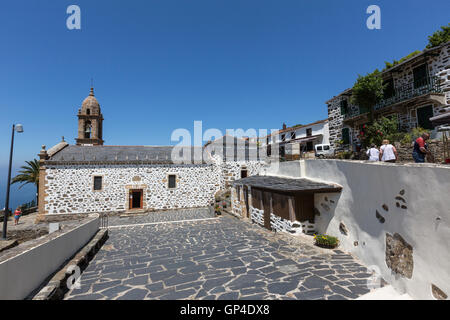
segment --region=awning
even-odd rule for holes
[[[273,176],[259,176],[257,175],[233,181],[231,185],[245,185],[260,189],[282,192],[297,193],[301,192],[318,193],[322,193],[341,192],[342,186],[332,183],[325,183],[303,178],[296,179]]]
[[[437,116],[433,117],[429,119],[432,123],[434,126],[441,125],[445,125],[450,124],[450,111],[448,111],[444,113]]]

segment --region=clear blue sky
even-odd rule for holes
[[[76,111],[89,92],[91,76],[104,116],[104,137],[106,144],[123,145],[169,145],[172,131],[177,128],[192,128],[194,120],[202,120],[204,128],[279,128],[284,121],[289,125],[312,122],[327,117],[326,100],[352,85],[358,73],[363,74],[383,66],[386,60],[398,59],[426,45],[428,35],[449,22],[450,2],[446,0],[431,0],[427,2],[415,0],[375,1],[355,0],[336,1],[264,0],[133,0],[123,1],[101,0],[50,0],[28,1],[17,0],[0,2],[0,111],[0,204],[3,204],[11,124],[20,122],[26,131],[16,138],[14,170],[26,160],[34,158],[42,145],[53,146],[64,136],[69,143],[74,143],[77,127]],[[380,5],[382,12],[382,30],[366,29],[366,8],[372,4]],[[81,30],[67,30],[66,25],[66,7],[75,3],[81,7]],[[18,194],[13,188],[15,201],[29,196],[32,188],[24,188],[25,192]]]

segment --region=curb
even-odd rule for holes
[[[12,248],[18,245],[20,245],[19,244],[17,240],[2,240],[0,243],[0,252],[2,252]]]
[[[96,254],[108,237],[108,229],[100,229],[92,239],[68,262],[52,277],[45,287],[40,290],[31,300],[63,300],[65,293],[69,290],[67,287],[67,279],[74,274],[73,266],[78,266],[82,272],[87,267],[89,262]]]

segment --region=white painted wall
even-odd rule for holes
[[[46,199],[45,210],[49,214],[121,211],[129,210],[129,189],[143,189],[143,209],[163,209],[201,207],[210,205],[214,199],[214,194],[220,189],[221,177],[221,172],[219,167],[215,165],[55,165],[46,169]],[[101,191],[93,191],[93,176],[103,176],[103,186]],[[175,189],[168,188],[167,179],[169,174],[177,174],[177,185]]]
[[[285,134],[285,141],[287,142],[291,140],[291,132],[296,131],[296,139],[303,138],[307,137],[306,130],[308,129],[312,129],[312,135],[323,135],[323,138],[317,143],[325,144],[329,143],[329,132],[328,121],[312,125],[306,125],[297,129],[277,134],[269,142],[270,145],[274,141],[279,144],[282,140],[281,135]]]
[[[31,249],[0,263],[0,300],[16,300],[26,298],[31,292],[37,288],[66,261],[82,248],[95,234],[99,228],[99,217],[82,224],[69,232],[63,234],[52,240],[39,245]]]
[[[342,248],[360,258],[366,266],[375,265],[379,267],[383,278],[401,292],[406,292],[415,299],[433,299],[431,292],[432,283],[450,295],[450,289],[450,196],[450,167],[412,164],[403,165],[332,160],[306,160],[301,162],[301,166],[305,166],[304,177],[337,183],[343,186],[342,194],[326,194],[316,195],[315,204],[320,213],[316,220],[316,231],[336,236],[340,239]],[[393,274],[385,263],[385,249],[386,233],[399,233],[413,248],[414,269],[412,279],[407,279]],[[407,209],[397,208],[395,198],[403,188]],[[349,231],[348,236],[341,234],[338,227],[342,221]],[[381,224],[376,217],[376,209],[385,219],[385,223]],[[382,207],[383,203],[389,207],[388,213]],[[358,240],[358,246],[353,245]],[[328,202],[324,201],[327,196]]]

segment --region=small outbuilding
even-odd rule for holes
[[[297,179],[274,176],[261,176],[257,175],[237,180],[232,183],[232,208],[234,213],[244,217],[249,218],[254,222],[270,230],[279,231],[286,231],[292,233],[310,233],[314,232],[314,222],[316,211],[314,205],[314,194],[319,193],[330,193],[341,192],[342,187],[336,184],[319,182],[304,178]]]

